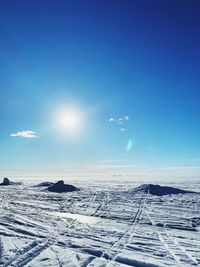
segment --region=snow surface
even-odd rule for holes
[[[69,183],[81,188],[81,191],[66,193],[57,193],[49,192],[42,187],[35,187],[39,180],[31,183],[26,181],[21,185],[12,185],[0,188],[0,266],[4,267],[11,266],[20,267],[24,266],[35,267],[41,266],[56,267],[66,266],[75,267],[97,267],[128,266],[143,267],[186,266],[200,266],[200,194],[186,194],[155,196],[143,192],[133,193],[132,189],[141,184],[132,182],[112,181],[97,181],[93,180],[85,181],[80,180]],[[172,184],[178,188],[200,192],[200,183],[192,184]],[[70,182],[65,178],[66,183]]]

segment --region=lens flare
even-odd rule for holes
[[[135,138],[130,138],[127,143],[126,147],[126,151],[131,151],[129,150],[133,149],[133,147],[135,143]]]

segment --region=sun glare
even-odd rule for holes
[[[56,119],[58,127],[63,131],[66,131],[72,133],[78,132],[82,126],[83,122],[83,118],[82,114],[79,109],[73,108],[61,108],[57,113]]]

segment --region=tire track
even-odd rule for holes
[[[57,230],[56,231],[57,227],[55,228],[55,224],[54,223],[54,228],[53,227],[49,227],[48,234],[49,237],[43,240],[39,241],[34,240],[34,241],[23,249],[19,251],[9,258],[9,260],[5,262],[4,263],[2,267],[11,267],[9,266],[18,267],[23,267],[35,258],[46,249],[51,246],[57,243],[62,233],[59,232],[59,230]],[[70,227],[75,224],[75,221],[72,221],[72,223],[68,223],[67,227]],[[53,232],[52,231],[53,228],[54,230]],[[80,266],[78,265],[76,264],[76,266]]]
[[[163,226],[163,230],[162,232],[157,230],[155,232],[157,235],[160,241],[174,260],[178,266],[182,266],[183,262],[186,262],[182,258],[184,256],[188,259],[191,264],[194,265],[199,266],[198,261],[183,247],[179,244],[179,242],[172,237],[165,228],[165,226]],[[156,226],[156,224],[150,216],[147,210],[145,210],[145,212],[151,224],[151,225]],[[181,256],[182,253],[182,257]]]
[[[0,265],[3,264],[3,260],[4,248],[1,238],[0,239]]]
[[[127,247],[134,235],[136,230],[136,226],[139,224],[142,217],[143,209],[145,204],[146,198],[146,196],[145,195],[142,199],[138,209],[134,217],[133,222],[131,219],[132,224],[128,231],[112,246],[108,252],[108,256],[110,254],[112,254],[113,248],[118,245],[119,245],[123,238],[127,236],[126,242],[123,243],[121,250],[116,253],[115,251],[114,255],[111,258],[109,262],[104,266],[107,267],[111,265],[116,261],[116,262],[118,261],[118,257],[122,250]],[[130,266],[132,266],[131,264]]]
[[[95,216],[100,217],[101,215],[100,213],[98,216],[99,211],[102,211],[103,207],[104,207],[111,202],[110,197],[108,192],[104,193],[106,194],[106,197],[104,201],[101,201],[101,202],[94,213],[89,216]],[[94,200],[94,202],[97,198],[97,194]]]
[[[47,249],[50,245],[51,244],[47,241],[42,243],[41,243],[29,250],[25,253],[14,260],[10,266],[17,267],[22,267],[24,266],[31,261],[40,254],[43,250]]]
[[[31,250],[38,245],[38,242],[36,241],[34,241],[27,246],[21,250],[19,251],[9,258],[9,260],[5,261],[3,265],[3,267],[5,267],[12,266],[10,265],[14,262],[23,255],[27,253],[27,252]]]
[[[144,196],[141,201],[139,205],[138,209],[133,218],[134,219],[130,219],[131,224],[132,223],[129,229],[112,245],[108,251],[104,251],[100,257],[98,258],[104,258],[110,261],[105,265],[105,267],[110,265],[118,261],[118,257],[121,251],[118,251],[116,253],[115,248],[118,247],[120,246],[118,245],[122,245],[122,246],[121,250],[123,250],[128,244],[131,239],[134,235],[135,233],[136,227],[140,222],[142,216],[143,206],[144,206],[146,197]],[[89,261],[87,265],[84,265],[84,267],[85,267],[94,266],[92,265],[91,265],[96,258],[96,256],[93,260]],[[132,265],[126,264],[127,265],[131,266]],[[124,243],[124,239],[126,240]]]
[[[44,241],[40,242],[34,241],[22,250],[17,252],[14,256],[10,257],[9,261],[4,262],[3,267],[8,267],[12,266],[17,267],[22,267],[24,266],[35,258],[43,251],[49,247],[57,243],[61,235],[62,236],[64,235],[62,234],[66,234],[66,228],[70,229],[76,225],[77,221],[78,220],[72,220],[71,223],[67,222],[64,218],[60,218],[64,221],[65,225],[64,232],[60,232],[58,224],[53,226],[54,227],[48,227],[48,234],[50,237]],[[75,262],[77,267],[79,264],[77,260],[76,260],[74,256],[70,256],[74,264]],[[94,203],[97,196],[96,192],[93,198]]]
[[[106,192],[106,196],[105,200],[101,202],[99,206],[97,207],[96,211],[92,214],[89,216],[95,216],[100,217],[100,215],[99,215],[97,216],[97,214],[98,212],[99,214],[100,210],[101,212],[103,207],[111,202],[111,200],[109,192]],[[96,258],[95,256],[90,256],[88,260],[79,266],[82,267],[86,267],[90,265]],[[93,199],[92,204],[97,198],[97,192],[95,196]],[[94,232],[90,226],[91,231],[90,234],[92,234]],[[103,257],[103,255],[100,256]]]

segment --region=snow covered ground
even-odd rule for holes
[[[41,266],[56,267],[67,266],[92,267],[133,266],[137,267],[178,266],[200,266],[200,194],[185,194],[158,196],[153,196],[149,194],[139,193],[133,194],[130,190],[142,183],[111,181],[78,181],[70,182],[65,179],[65,181],[80,187],[81,191],[66,193],[54,193],[46,191],[41,187],[32,186],[42,181],[34,181],[30,182],[24,181],[24,185],[0,186],[0,266],[4,267],[11,266],[19,267],[24,266],[36,267]],[[200,183],[186,184],[173,184],[174,187],[200,192]]]

